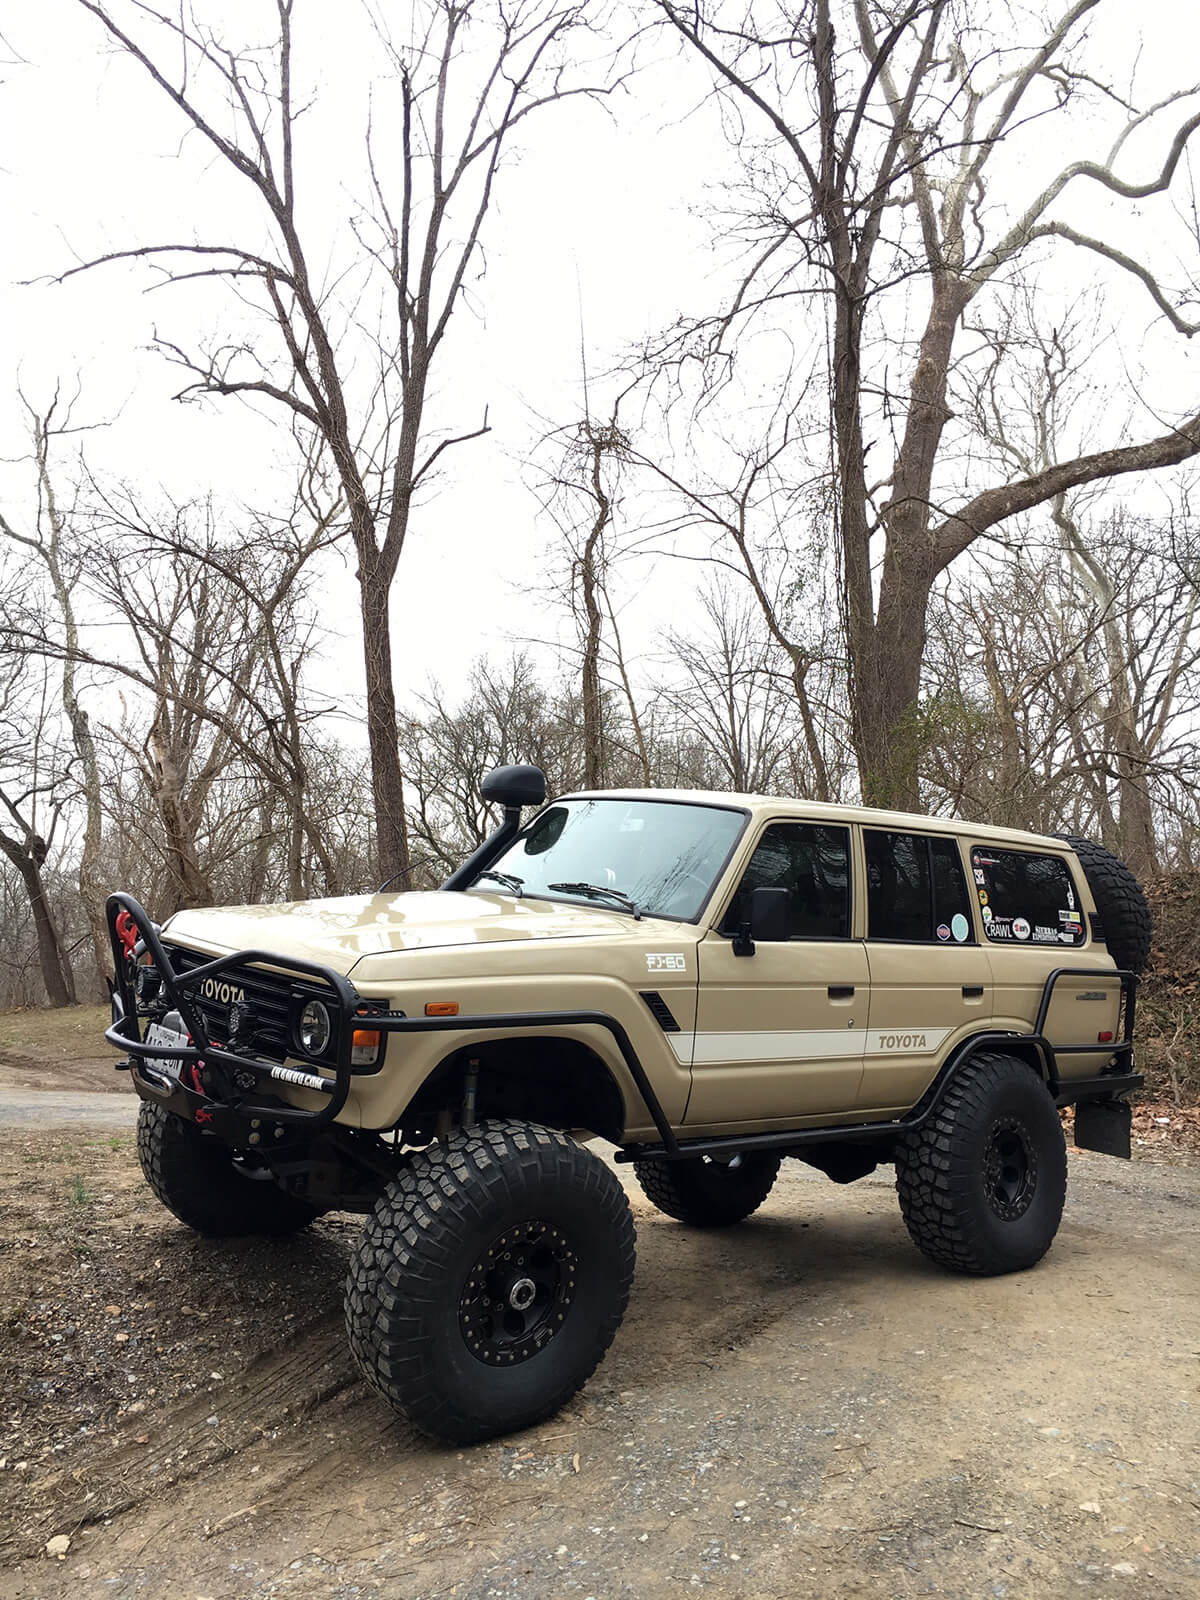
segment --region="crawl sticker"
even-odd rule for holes
[[[666,953],[647,953],[646,958],[647,971],[652,973],[671,972],[686,972],[686,962],[684,954]]]

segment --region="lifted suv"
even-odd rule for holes
[[[289,1233],[331,1208],[370,1213],[346,1286],[348,1339],[367,1378],[419,1428],[461,1442],[529,1425],[559,1408],[593,1373],[621,1323],[634,1271],[634,1227],[621,1183],[583,1138],[609,1140],[660,1211],[697,1227],[736,1224],[765,1201],[784,1156],[803,1160],[843,1184],[894,1162],[902,1212],[916,1246],[947,1269],[985,1275],[1032,1267],[1052,1244],[1063,1209],[1067,1158],[1058,1107],[1074,1103],[1076,1144],[1128,1157],[1136,976],[1149,955],[1150,918],[1139,886],[1118,860],[1092,844],[929,818],[763,797],[666,791],[583,793],[546,805],[542,773],[520,766],[490,773],[482,793],[504,807],[504,824],[439,890],[178,913],[161,929],[124,893],[107,903],[116,974],[111,1041],[127,1049],[140,1105],[139,1154],[150,1188],[181,1221],[206,1234]]]

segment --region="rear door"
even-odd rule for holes
[[[864,828],[862,832],[867,884],[867,956],[870,978],[870,1005],[859,1106],[864,1110],[902,1110],[919,1100],[953,1040],[989,1026],[993,1007],[992,970],[979,938],[979,925],[960,842],[952,835]]]
[[[849,828],[778,820],[765,827],[745,871],[718,924],[699,945],[699,980],[692,1088],[685,1120],[688,1125],[727,1124],[826,1115],[854,1108],[857,1099],[867,1008],[867,964],[862,942],[852,938],[851,836]],[[732,937],[748,918],[751,892],[762,885],[789,890],[790,937],[781,942],[758,941],[753,956],[735,956]]]
[[[1047,978],[1055,968],[1095,968],[1095,976],[1067,977],[1057,981],[1045,1028],[1046,1036],[1055,1047],[1111,1043],[1119,1031],[1120,981],[1110,976],[1113,963],[1105,945],[1095,946],[1090,936],[1083,883],[1077,883],[1068,861],[1056,853],[973,844],[971,862],[995,984],[997,1026],[1032,1031]],[[1102,1049],[1095,1054],[1063,1055],[1058,1064],[1062,1076],[1084,1076],[1100,1070],[1110,1057]]]

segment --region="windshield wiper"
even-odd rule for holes
[[[486,878],[499,882],[512,891],[517,898],[523,897],[523,879],[514,875],[488,869],[478,874],[476,882]]]
[[[622,891],[606,886],[595,885],[585,882],[560,882],[547,885],[550,890],[563,892],[594,899],[606,897],[615,900],[632,913],[635,919],[640,920],[642,913],[635,901]]]

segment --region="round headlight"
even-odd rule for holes
[[[301,1015],[298,1031],[299,1042],[306,1053],[316,1056],[324,1053],[328,1046],[331,1038],[331,1024],[329,1012],[323,1003],[313,1000],[306,1004]]]

